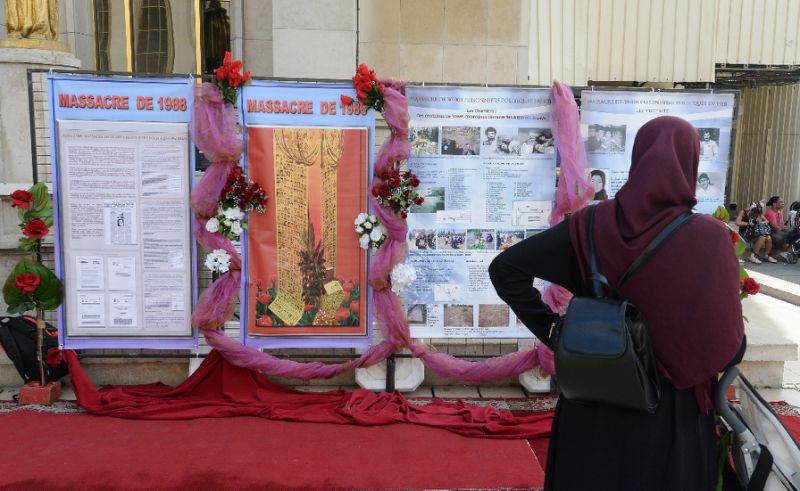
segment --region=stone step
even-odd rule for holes
[[[800,345],[800,307],[766,294],[759,294],[743,300],[743,313],[746,318],[745,329],[748,340],[748,346],[741,368],[746,377],[757,387],[781,388],[783,384],[785,363],[798,360],[798,345]]]

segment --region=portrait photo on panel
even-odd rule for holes
[[[715,158],[719,153],[719,144],[720,128],[697,128],[698,136],[700,140],[700,158]]]
[[[604,125],[594,124],[588,126],[588,137],[586,143],[587,152],[592,153],[624,153],[626,142],[626,125]]]
[[[609,172],[609,169],[589,169],[589,179],[594,191],[594,194],[592,200],[599,201],[608,199],[607,185]]]

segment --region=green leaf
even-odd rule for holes
[[[749,275],[743,266],[740,265],[739,268],[739,279],[742,280],[744,279],[749,278]]]
[[[63,285],[51,270],[29,258],[22,258],[15,266],[10,273],[3,287],[3,294],[5,302],[9,305],[9,312],[12,312],[12,308],[17,312],[19,308],[26,307],[23,311],[32,309],[30,304],[44,310],[55,310],[63,300]],[[16,286],[15,281],[16,277],[26,273],[31,273],[40,276],[40,282],[35,291],[24,296]]]
[[[19,243],[20,241],[19,249],[23,251],[36,251],[38,243],[38,239],[30,238],[26,237],[24,238],[20,238]]]
[[[729,213],[724,206],[719,206],[712,215],[713,217],[718,219],[721,220],[726,223],[730,221],[730,215]]]

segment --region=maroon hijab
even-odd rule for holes
[[[660,373],[678,389],[696,387],[701,410],[711,409],[710,382],[736,355],[741,345],[744,330],[739,292],[739,266],[724,225],[707,214],[694,218],[672,236],[620,289],[620,294],[635,304],[644,315],[659,364]],[[594,228],[595,243],[601,271],[615,286],[628,267],[660,231],[676,217],[692,208],[697,203],[694,196],[699,157],[699,141],[695,128],[683,119],[665,115],[648,122],[637,133],[632,152],[632,162],[628,181],[616,194],[615,199],[602,202],[597,207]],[[588,276],[588,212],[584,208],[569,219],[570,236],[584,277]]]

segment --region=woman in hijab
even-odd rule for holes
[[[653,414],[606,405],[577,403],[560,396],[555,413],[548,455],[545,490],[601,489],[616,490],[670,489],[675,490],[713,489],[717,480],[712,391],[718,372],[742,358],[745,342],[739,290],[738,264],[724,224],[705,214],[688,222],[665,242],[618,292],[638,307],[644,315],[658,362],[662,397],[657,411]],[[683,119],[668,116],[654,119],[640,128],[634,144],[629,179],[613,199],[598,203],[593,233],[601,272],[613,286],[654,237],[677,216],[693,208],[699,156],[699,142],[695,129]],[[551,347],[550,328],[559,317],[542,302],[540,292],[531,286],[534,277],[561,285],[577,295],[588,295],[588,209],[583,209],[549,230],[533,236],[499,255],[490,266],[490,277],[500,297],[509,304],[519,318],[541,341]]]

